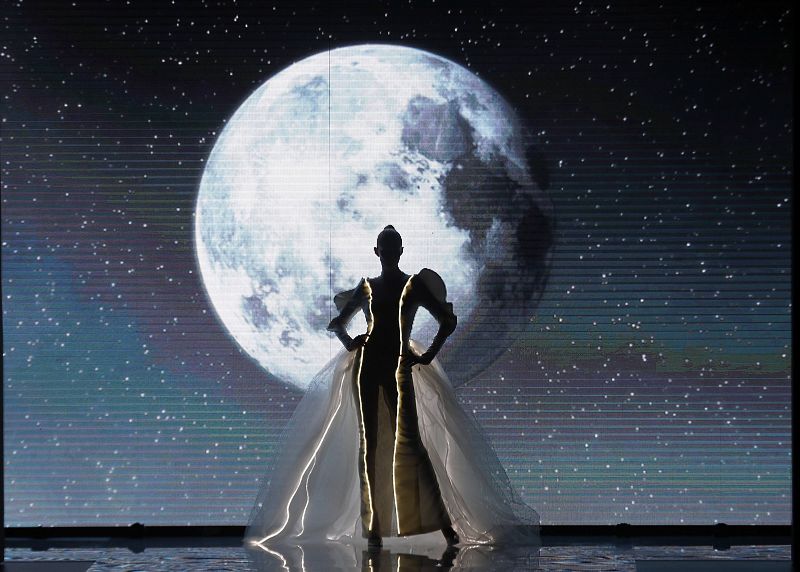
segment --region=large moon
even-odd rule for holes
[[[442,57],[417,49],[388,45],[358,45],[319,53],[289,66],[261,85],[238,108],[217,139],[201,179],[195,214],[196,253],[204,285],[217,315],[236,342],[269,373],[299,388],[305,388],[319,369],[337,352],[339,343],[325,328],[333,312],[332,294],[355,287],[361,277],[378,275],[381,267],[372,250],[378,232],[389,223],[403,235],[405,250],[400,267],[410,274],[428,266],[443,276],[460,325],[439,356],[455,386],[468,381],[498,358],[529,325],[546,283],[552,252],[554,222],[552,206],[545,193],[548,179],[545,163],[514,111],[492,87],[468,70]],[[420,310],[413,334],[425,343],[435,330],[432,318]],[[353,320],[350,332],[359,333],[365,322]]]

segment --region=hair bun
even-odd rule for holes
[[[392,226],[394,225],[388,224],[390,225],[386,225],[383,230],[397,230]]]

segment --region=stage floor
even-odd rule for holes
[[[411,543],[384,546],[382,550],[370,552],[364,546],[330,543],[323,545],[271,547],[267,550],[234,546],[113,548],[51,548],[44,550],[25,548],[8,548],[5,554],[8,572],[197,572],[245,571],[249,572],[362,570],[390,572],[440,570],[497,570],[502,572],[537,571],[567,572],[571,571],[660,572],[788,572],[791,568],[791,546],[784,545],[733,546],[722,551],[709,546],[622,546],[611,544],[527,547],[501,547],[465,546],[453,551],[442,545],[419,546]]]

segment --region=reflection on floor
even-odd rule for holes
[[[2,568],[2,572],[87,572],[94,562],[90,561],[65,561],[49,562],[27,561],[6,562]]]
[[[681,560],[680,572],[724,570],[713,563],[748,562],[750,571],[783,572],[791,569],[791,548],[787,545],[735,546],[725,550],[717,550],[709,546],[632,546],[600,545],[490,547],[486,546],[465,546],[450,550],[444,545],[421,545],[403,542],[386,545],[378,551],[369,551],[366,546],[336,543],[296,546],[269,546],[267,550],[256,547],[156,547],[135,551],[124,548],[68,548],[56,548],[40,551],[23,548],[6,549],[6,562],[40,562],[93,561],[87,572],[113,572],[134,571],[157,572],[208,572],[235,571],[258,572],[329,572],[337,570],[356,570],[380,572],[418,572],[438,570],[499,571],[503,572],[530,571],[574,572],[585,571],[634,572],[676,570],[674,562],[658,562]],[[739,570],[740,563],[726,568]]]

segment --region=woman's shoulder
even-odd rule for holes
[[[440,275],[431,269],[427,268],[423,268],[416,274],[412,278],[414,287],[423,287],[438,300],[445,300],[447,295],[446,285]]]
[[[443,282],[442,278],[438,273],[431,269],[426,267],[418,271],[414,276],[419,279],[428,281],[433,280],[437,280]]]
[[[369,283],[367,277],[362,277],[355,288],[340,292],[334,295],[334,304],[340,311],[350,300],[358,299],[366,296]]]

